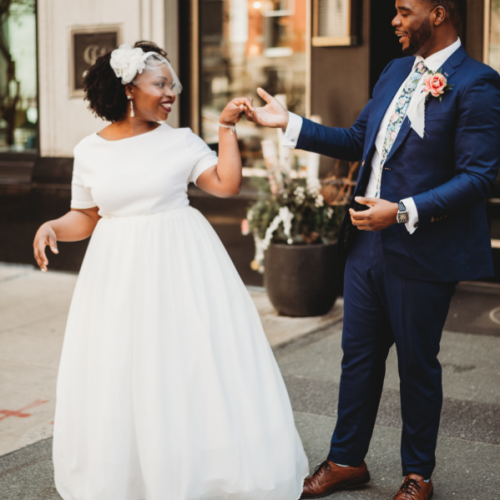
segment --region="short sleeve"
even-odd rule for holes
[[[75,159],[74,164],[72,182],[72,191],[71,208],[78,209],[88,209],[97,206],[93,200],[89,189],[84,184],[79,167],[79,163],[75,154]]]
[[[196,162],[190,174],[188,182],[192,182],[196,184],[196,182],[199,176],[208,169],[218,164],[218,158],[216,153],[199,137],[192,132],[191,143],[191,150]]]

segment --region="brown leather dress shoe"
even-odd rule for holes
[[[433,495],[433,485],[431,479],[427,484],[422,476],[415,474],[408,474],[405,478],[402,486],[393,500],[430,500]]]
[[[305,479],[303,491],[301,499],[312,499],[325,497],[338,490],[355,488],[364,484],[370,481],[370,474],[364,461],[360,467],[341,467],[327,460],[318,466],[313,474],[310,478]]]

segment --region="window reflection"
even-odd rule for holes
[[[495,70],[500,71],[500,0],[491,0],[490,7],[490,23],[489,42],[487,58],[488,62]],[[496,181],[490,197],[487,203],[491,235],[492,239],[500,240],[500,173]]]
[[[37,93],[36,42],[36,29],[35,0],[5,0],[0,3],[0,152],[13,151],[36,152],[37,148],[37,128],[38,116]]]
[[[256,104],[261,102],[256,93],[256,87],[264,87],[271,95],[286,94],[289,110],[301,115],[305,114],[306,56],[306,0],[200,0],[201,58],[201,73],[202,135],[207,143],[218,143],[218,121],[220,113],[226,104],[235,96],[249,96],[255,99]],[[270,137],[275,138],[277,132],[252,125],[243,120],[238,127],[238,134],[242,147],[243,162],[247,166],[251,166],[259,155],[261,140]]]
[[[498,71],[500,71],[500,0],[491,0],[490,23],[489,52],[489,63],[492,67]]]

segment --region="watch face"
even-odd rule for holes
[[[406,223],[409,221],[409,217],[408,213],[404,212],[405,213],[398,213],[397,215],[397,219],[398,223]]]

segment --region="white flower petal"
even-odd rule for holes
[[[144,51],[140,48],[133,48],[128,44],[122,44],[119,48],[113,51],[111,55],[110,64],[117,77],[122,79],[122,84],[127,84],[131,82],[139,72],[141,74],[145,67],[145,62],[143,61]]]

